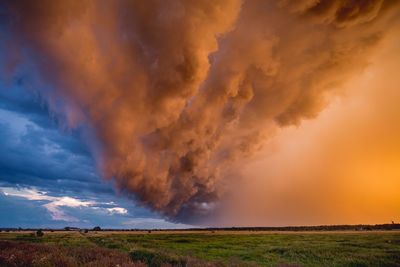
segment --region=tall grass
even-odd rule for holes
[[[0,241],[0,266],[27,267],[50,267],[54,266],[61,267],[74,267],[78,266],[99,267],[113,267],[117,266],[122,267],[142,267],[147,266],[143,263],[133,263],[127,254],[119,251],[97,247],[64,247],[55,245],[27,243],[23,242]]]

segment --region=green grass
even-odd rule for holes
[[[335,233],[331,232],[309,233],[276,233],[244,234],[194,233],[159,233],[155,234],[103,233],[94,234],[64,233],[47,233],[41,238],[24,234],[14,233],[0,234],[0,239],[47,243],[69,246],[94,246],[115,249],[135,254],[145,258],[152,254],[162,255],[164,257],[177,260],[188,257],[205,261],[222,263],[228,265],[233,262],[245,265],[277,266],[287,264],[306,266],[400,266],[400,232],[388,232],[359,232]]]

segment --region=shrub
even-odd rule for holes
[[[157,252],[153,252],[148,250],[136,250],[132,252],[131,251],[130,256],[133,261],[139,261],[145,263],[150,267],[158,267],[166,265],[176,266],[183,267],[187,265],[187,263],[185,259],[175,257]]]
[[[38,231],[37,229],[36,236],[38,237],[42,237],[44,234],[42,230],[40,228]]]
[[[100,226],[97,226],[93,228],[93,231],[101,231],[101,230]]]
[[[52,266],[73,267],[77,266],[96,267],[113,267],[117,266],[124,267],[145,267],[144,263],[133,263],[126,253],[108,249],[92,247],[65,247],[56,245],[40,244],[34,244],[22,242],[2,241],[0,239],[0,266],[24,266],[28,267],[39,266]]]

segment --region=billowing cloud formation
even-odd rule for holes
[[[102,175],[114,179],[121,190],[131,192],[144,204],[169,216],[185,216],[189,213],[208,212],[220,198],[238,166],[238,161],[254,154],[277,127],[299,123],[302,119],[316,116],[343,82],[361,70],[368,62],[369,55],[384,36],[384,31],[398,10],[398,2],[380,0],[358,1],[331,0],[273,1],[256,0],[180,1],[47,1],[38,2],[8,1],[4,8],[10,16],[6,19],[9,32],[8,74],[29,55],[43,77],[34,87],[48,103],[54,113],[64,119],[68,127],[83,128],[88,136]]]

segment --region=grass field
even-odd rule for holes
[[[45,232],[44,237],[36,237],[33,233],[21,232],[0,233],[0,246],[2,246],[0,256],[0,266],[19,266],[8,263],[6,257],[12,257],[7,251],[7,247],[34,246],[45,251],[51,251],[53,247],[60,255],[65,255],[69,257],[66,261],[71,263],[63,266],[85,265],[90,266],[117,266],[141,266],[139,265],[129,265],[129,260],[146,262],[151,266],[160,266],[162,262],[177,266],[249,266],[400,266],[400,232],[396,231],[334,232],[232,232],[226,231],[206,232],[156,232],[151,233],[143,232],[91,232],[87,233],[71,232]],[[100,258],[96,258],[96,254],[107,256],[107,252],[114,259],[110,264]],[[78,247],[79,252],[78,259],[74,259]],[[33,251],[36,247],[29,247],[25,249]],[[91,256],[85,258],[85,250]],[[30,266],[42,266],[33,264]],[[51,257],[41,255],[40,257]]]

